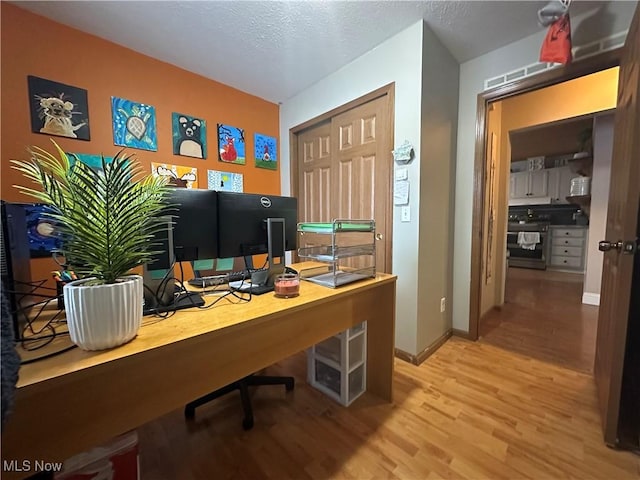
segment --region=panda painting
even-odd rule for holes
[[[173,133],[173,153],[177,155],[206,159],[206,122],[204,120],[181,114],[173,113],[172,117]]]

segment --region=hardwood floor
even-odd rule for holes
[[[294,392],[286,393],[283,387],[260,387],[253,391],[254,429],[246,433],[241,426],[242,414],[239,396],[235,393],[199,409],[194,422],[186,422],[179,410],[139,428],[141,477],[145,480],[166,479],[271,479],[386,478],[415,479],[447,478],[488,479],[546,479],[569,478],[592,479],[637,479],[640,475],[640,458],[631,453],[612,450],[603,445],[594,383],[592,376],[509,352],[490,345],[452,338],[419,367],[396,359],[394,404],[385,404],[367,394],[345,409],[305,383],[306,359],[302,353],[269,368],[267,374],[294,374],[297,383]]]
[[[505,304],[498,310],[489,311],[481,320],[479,326],[480,341],[539,359],[586,372],[593,372],[598,313],[598,307],[582,304],[582,275],[559,272],[517,268],[508,268],[507,275],[505,297]]]

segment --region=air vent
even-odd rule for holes
[[[625,41],[628,29],[594,42],[579,46],[574,47],[572,51],[574,61],[582,59],[623,46]],[[510,83],[510,82],[531,76],[560,66],[561,64],[537,62],[500,75],[489,79],[485,80],[485,90]]]

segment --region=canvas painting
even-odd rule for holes
[[[76,161],[80,161],[92,168],[93,170],[102,171],[102,156],[93,154],[71,153],[66,152],[72,166]],[[113,161],[113,157],[104,157],[107,164]]]
[[[28,76],[28,84],[32,132],[84,140],[90,140],[89,120],[87,90],[34,76]]]
[[[166,176],[170,178],[169,185],[180,188],[194,189],[198,189],[198,175],[197,168],[184,166],[160,163],[152,163],[151,166],[153,176]]]
[[[211,190],[243,193],[243,174],[211,170],[208,170],[208,189]]]
[[[222,124],[218,124],[218,136],[219,160],[226,163],[245,164],[245,145],[244,130],[242,129]]]
[[[46,204],[30,203],[28,204],[23,204],[26,219],[27,235],[31,258],[51,257],[51,251],[62,249],[62,239],[55,220],[46,214],[52,210]]]
[[[255,167],[264,168],[273,170],[277,170],[277,147],[276,138],[256,133],[254,136],[254,149]]]
[[[206,124],[205,120],[174,112],[172,115],[173,152],[176,155],[205,159],[207,158],[206,143]]]
[[[111,97],[112,107],[113,136],[115,145],[151,151],[157,151],[157,139],[155,107],[148,105],[116,97]]]

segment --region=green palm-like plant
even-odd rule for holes
[[[109,164],[102,156],[102,170],[95,170],[78,160],[72,164],[67,154],[53,141],[58,157],[36,146],[29,150],[31,157],[30,161],[12,160],[13,166],[36,184],[40,186],[41,190],[16,185],[19,190],[52,207],[50,215],[59,225],[63,240],[63,252],[68,265],[79,274],[97,278],[95,283],[114,283],[133,268],[149,261],[153,255],[160,252],[154,251],[153,235],[163,227],[160,217],[165,208],[168,191],[166,178],[144,175],[142,168],[132,155],[127,154],[121,149]]]

